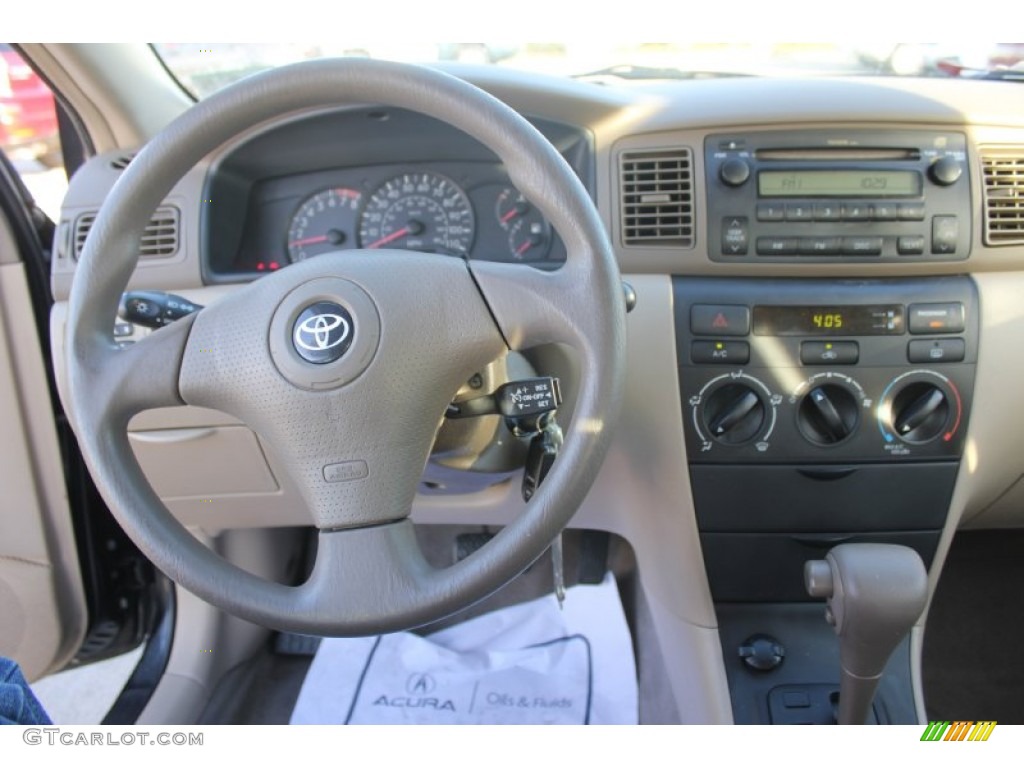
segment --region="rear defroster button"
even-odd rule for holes
[[[916,339],[909,342],[908,347],[908,361],[915,364],[924,363],[943,363],[960,362],[964,360],[966,347],[964,339],[958,338],[944,338],[942,339]]]

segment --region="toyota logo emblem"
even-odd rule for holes
[[[354,333],[353,319],[347,310],[340,305],[333,302],[322,301],[306,307],[297,317],[293,327],[292,339],[296,353],[309,363],[324,364],[334,362],[343,356],[351,344]]]

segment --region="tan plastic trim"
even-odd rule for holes
[[[20,46],[27,57],[63,97],[81,121],[97,152],[137,145],[154,135],[168,122],[185,110],[193,102],[170,79],[151,50],[143,44],[26,43]]]
[[[23,266],[19,263],[0,265],[0,408],[5,438],[0,443],[0,484],[4,497],[4,511],[0,524],[0,600],[4,618],[0,632],[0,652],[19,661],[30,681],[63,667],[78,649],[85,631],[86,609],[74,536],[66,496],[62,464],[45,373]],[[0,220],[0,231],[6,231],[6,223]]]

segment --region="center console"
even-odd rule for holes
[[[736,723],[830,722],[840,681],[838,647],[820,604],[813,604],[804,587],[804,565],[843,543],[901,544],[916,551],[926,566],[932,564],[946,520],[965,444],[979,344],[979,295],[969,276],[888,279],[674,278],[674,303],[681,402],[692,492],[709,587],[715,603]],[[751,133],[709,136],[705,145],[709,258],[750,265],[749,274],[761,263],[845,263],[961,260],[969,257],[971,206],[963,135],[937,132],[855,130]],[[871,711],[875,722],[917,722],[910,678],[910,651],[906,639],[893,656]]]
[[[821,606],[809,604],[802,575],[805,562],[822,558],[835,544],[863,542],[901,544],[916,550],[927,567],[931,565],[947,515],[965,441],[978,350],[979,320],[977,291],[969,277],[956,276],[922,279],[855,280],[675,278],[674,287],[678,363],[690,479],[708,581],[719,617],[737,722],[790,722],[777,689],[799,694],[803,682],[837,679],[835,640],[823,619]],[[877,717],[883,722],[916,722],[909,683],[908,651],[905,647],[894,656],[895,674],[879,689],[888,709]],[[746,668],[738,655],[749,637],[764,634],[770,626],[783,645],[799,651],[801,661],[782,664],[777,671]],[[752,698],[750,688],[765,689]]]

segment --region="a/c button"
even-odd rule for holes
[[[707,341],[702,340],[691,343],[691,361],[695,364],[730,364],[743,365],[749,363],[749,343],[740,341]]]

